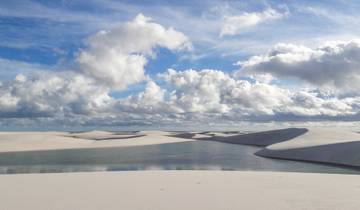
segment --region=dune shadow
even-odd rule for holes
[[[139,131],[112,131],[111,133],[114,135],[133,135],[138,134],[141,132]]]
[[[293,160],[307,162],[319,163],[328,164],[339,166],[356,167],[359,171],[360,167],[360,141],[354,141],[350,142],[338,143],[316,146],[308,147],[291,149],[277,150],[273,150],[265,148],[255,153],[255,155],[263,157],[270,158],[289,160]]]
[[[180,134],[166,135],[170,137],[182,138],[189,139],[193,139],[193,137],[198,133],[178,133]]]
[[[257,146],[266,146],[277,143],[286,141],[295,138],[308,132],[308,129],[304,128],[286,128],[288,129],[283,129],[267,131],[252,133],[243,134],[227,136],[219,136],[213,135],[208,137],[204,137],[194,138],[197,133],[183,133],[172,135],[172,137],[185,138],[189,138],[199,140],[214,141],[226,143],[237,144]]]
[[[100,141],[105,140],[113,140],[128,139],[137,138],[142,137],[147,135],[142,134],[144,135],[125,136],[127,137],[121,136],[122,137],[118,136],[113,137],[97,138],[92,139],[94,140]]]
[[[126,136],[117,136],[101,137],[83,137],[74,135],[70,136],[67,137],[69,137],[82,139],[87,140],[94,140],[98,141],[109,140],[116,140],[129,139],[142,137],[147,135],[142,134],[142,135]]]

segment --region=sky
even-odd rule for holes
[[[344,125],[357,126],[360,118],[360,23],[359,18],[360,2],[340,0],[315,1],[269,0],[238,1],[234,0],[173,1],[157,0],[64,0],[60,1],[42,0],[0,0],[0,130],[23,130],[120,129],[228,129],[301,125]]]

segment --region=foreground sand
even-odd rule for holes
[[[0,209],[13,210],[40,210],[57,209],[78,210],[82,209],[91,210],[106,209],[149,210],[153,209],[162,210],[204,209],[208,210],[231,209],[271,209],[278,210],[287,209],[291,210],[302,209],[324,209],[328,210],[339,209],[359,209],[360,203],[360,176],[350,175],[291,173],[259,172],[202,171],[139,171],[137,172],[111,172],[47,174],[0,175],[0,194],[1,200]]]

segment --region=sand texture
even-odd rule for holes
[[[121,134],[104,131],[92,131],[88,132],[77,133],[59,132],[0,132],[0,152],[26,151],[47,150],[66,149],[89,148],[116,147],[137,146],[157,144],[182,142],[189,141],[193,141],[195,140],[180,138],[170,137],[171,133],[158,131],[144,131],[131,134]]]
[[[360,134],[355,132],[335,129],[308,129],[310,130],[306,133],[288,141],[270,145],[255,154],[266,157],[287,159],[308,161],[317,162],[328,163],[351,166],[360,167]]]
[[[231,210],[248,209],[255,210],[259,209],[288,210],[323,210],[358,209],[360,205],[360,176],[348,175],[260,172],[201,171],[140,171],[136,172],[109,172],[50,174],[0,175],[0,194],[1,200],[0,209],[9,210],[41,210],[58,209],[77,210],[81,209],[92,210],[104,209],[111,210],[125,209],[130,210],[181,210],[185,209],[208,210],[217,210],[222,209]]]

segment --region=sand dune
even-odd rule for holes
[[[256,132],[252,133],[240,134],[233,132],[228,133],[218,132],[210,132],[194,133],[196,132],[188,133],[182,133],[173,135],[174,137],[183,138],[189,138],[199,140],[215,141],[227,143],[247,145],[262,146],[266,146],[277,143],[289,140],[299,136],[305,134],[308,130],[304,128],[289,128],[285,129]]]
[[[193,141],[195,140],[182,138],[168,137],[172,133],[157,131],[145,131],[136,133],[131,135],[115,134],[105,131],[91,131],[89,132],[76,133],[60,132],[0,132],[0,152],[23,151],[46,150],[66,149],[87,148],[116,147],[137,146],[157,144],[182,142],[189,141]]]
[[[189,138],[199,140],[216,141],[225,143],[260,146],[266,146],[266,148],[259,151],[255,154],[263,157],[267,157],[294,160],[317,162],[341,165],[360,167],[360,133],[332,128],[334,129],[309,128],[289,128],[287,129],[274,130],[243,134],[229,133],[230,134],[204,132],[200,133],[182,133],[174,135],[175,137],[184,138]]]
[[[90,210],[105,209],[110,210],[114,209],[141,210],[149,209],[166,210],[170,209],[175,210],[191,209],[202,210],[216,210],[223,209],[232,210],[247,209],[256,210],[270,209],[283,210],[324,209],[328,210],[349,209],[358,209],[360,202],[358,198],[360,191],[360,176],[348,175],[290,173],[256,172],[205,171],[140,171],[136,172],[106,172],[84,173],[49,174],[0,175],[0,194],[1,200],[0,209],[23,210],[23,209],[34,210],[62,209],[73,210],[83,209]]]
[[[355,132],[335,129],[316,129],[312,128],[305,134],[284,142],[271,145],[255,154],[266,157],[287,159],[308,161],[317,162],[337,164],[343,165],[360,167],[360,134]]]
[[[294,128],[275,130],[243,134],[239,134],[236,132],[222,133],[224,132],[201,132],[175,133],[159,131],[145,131],[130,133],[116,133],[104,131],[94,131],[78,133],[58,132],[0,132],[0,152],[25,151],[63,149],[116,147],[137,146],[200,140],[215,141],[226,143],[252,145],[268,147],[259,151],[255,154],[266,157],[297,160],[328,163],[360,167],[360,133],[336,129]]]
[[[91,132],[87,132],[75,133],[65,134],[65,136],[70,137],[82,139],[95,140],[99,141],[102,140],[109,140],[124,139],[135,138],[139,137],[146,136],[145,134],[126,134],[116,133],[105,131],[89,131]]]
[[[360,176],[356,175],[293,173],[221,171],[129,171],[124,172],[63,173],[57,174],[34,174],[0,175],[0,194],[1,200],[0,209],[9,209],[13,210],[22,209],[36,210],[49,209],[138,209],[200,209],[278,209],[311,209],[358,209],[360,202],[358,198],[360,191]],[[216,141],[226,143],[268,146],[255,154],[267,157],[329,163],[360,167],[360,133],[333,129],[304,129],[291,128],[246,134],[214,132],[196,132],[175,134],[170,132],[152,131],[129,133],[117,133],[97,131],[78,133],[56,132],[0,132],[0,152],[84,148],[137,146],[153,144],[173,143],[199,140]]]
[[[302,135],[308,131],[307,129],[303,128],[288,128],[286,129],[274,130],[258,132],[245,134],[232,135],[224,136],[220,136],[216,135],[212,137],[206,138],[202,138],[202,140],[210,140],[222,142],[227,143],[239,144],[248,145],[261,146],[265,146],[289,140],[301,135]]]

